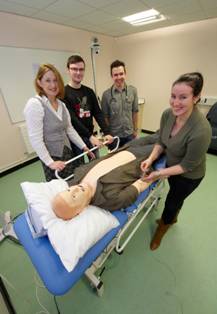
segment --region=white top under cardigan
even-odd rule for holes
[[[77,132],[72,126],[70,116],[68,110],[63,102],[57,99],[58,107],[57,111],[53,108],[50,102],[46,96],[37,96],[29,99],[24,109],[24,114],[27,126],[30,142],[32,146],[41,160],[48,166],[54,161],[50,155],[47,149],[43,140],[43,126],[44,110],[41,101],[62,121],[62,117],[63,107],[65,107],[67,113],[68,119],[68,126],[66,132],[70,140],[77,146],[82,150],[86,145],[81,138]]]

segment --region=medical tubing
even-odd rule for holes
[[[65,162],[65,166],[66,165],[86,155],[90,152],[95,150],[98,149],[98,146],[94,146],[93,148],[89,149],[89,150],[82,153]],[[56,170],[55,169],[55,174],[56,178],[66,181],[71,178],[74,177],[74,174],[72,174],[65,178],[60,177],[58,173],[60,171]],[[114,149],[110,151],[110,153],[116,151],[118,149],[120,141],[120,138],[117,136],[116,136],[113,138],[117,140],[117,144],[115,148]],[[109,143],[110,142],[107,141],[103,142],[103,145],[105,145]]]
[[[22,292],[20,292],[20,290],[16,287],[1,273],[0,274],[1,279],[2,277],[3,282],[7,284],[14,292],[17,296],[18,297],[23,300],[26,304],[27,306],[31,308],[32,304],[32,301],[24,296]],[[25,307],[24,309],[25,313],[29,313],[29,309]]]

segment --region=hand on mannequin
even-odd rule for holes
[[[92,145],[95,146],[101,147],[102,146],[102,142],[96,137],[92,135],[89,139]]]
[[[114,137],[110,135],[106,135],[104,138],[106,142],[107,140],[108,144],[110,144],[114,141]]]
[[[143,177],[142,181],[149,183],[154,182],[152,181],[160,180],[158,179],[162,178],[162,176],[160,170],[155,170],[157,171],[153,171],[149,174]]]
[[[152,164],[152,160],[149,158],[145,159],[147,160],[142,161],[140,165],[140,169],[144,172],[148,170],[148,168],[149,170]]]

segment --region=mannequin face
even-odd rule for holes
[[[68,189],[62,192],[58,193],[58,195],[54,198],[53,203],[53,209],[57,216],[60,218],[67,220],[72,218],[80,213],[85,207],[89,205],[92,196],[91,191],[91,187],[88,185],[84,183],[78,185],[72,186]]]

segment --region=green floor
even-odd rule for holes
[[[180,216],[178,224],[174,225],[168,233],[160,248],[154,252],[149,251],[149,242],[155,226],[155,218],[159,216],[164,202],[161,202],[158,210],[151,213],[126,248],[123,255],[114,254],[106,263],[106,269],[102,277],[105,287],[104,295],[100,298],[93,292],[85,278],[81,280],[65,295],[57,298],[61,314],[166,314],[217,314],[217,251],[216,247],[217,229],[217,156],[207,155],[207,173],[206,177],[200,186],[186,202]],[[37,293],[39,300],[46,307],[47,312],[40,306],[36,298],[35,281],[35,271],[23,248],[6,239],[0,246],[0,272],[4,277],[8,291],[18,314],[47,313],[57,314],[53,298],[44,288],[38,288]],[[11,210],[14,216],[25,210],[26,206],[20,186],[20,182],[27,181],[41,181],[43,177],[42,171],[39,161],[0,179],[0,211]]]

